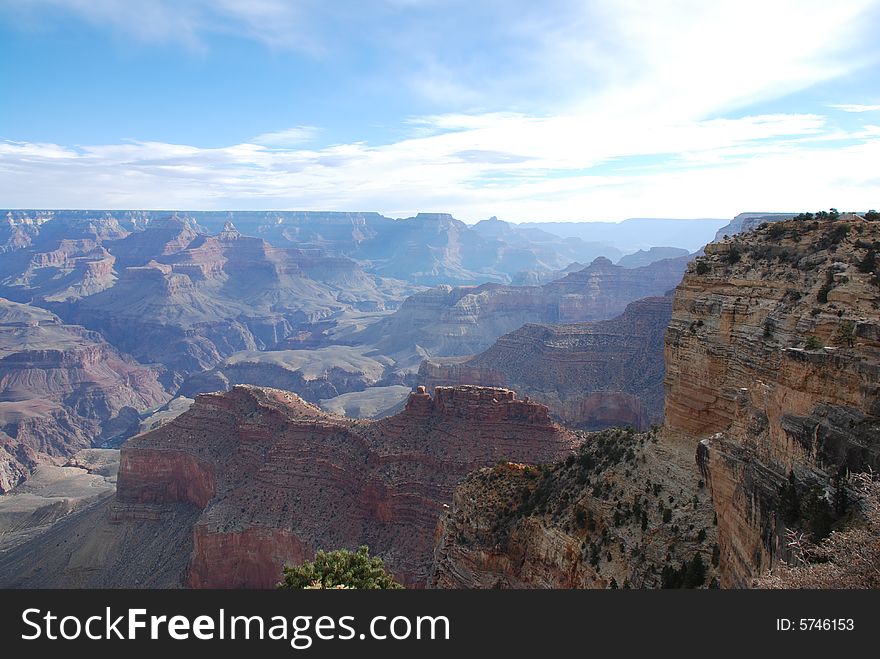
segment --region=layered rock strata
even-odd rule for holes
[[[353,548],[365,543],[409,586],[423,586],[430,570],[436,521],[459,481],[473,470],[506,459],[546,462],[569,455],[578,442],[578,435],[553,423],[546,407],[518,399],[513,391],[497,388],[466,387],[438,388],[433,396],[415,391],[401,413],[378,421],[354,420],[328,415],[287,391],[236,385],[230,392],[200,395],[189,410],[161,428],[132,439],[122,450],[115,517],[120,522],[148,514],[159,515],[164,506],[189,503],[202,511],[192,530],[193,550],[185,581],[193,587],[271,587],[279,578],[283,564],[302,562],[318,549]]]
[[[553,416],[568,426],[587,429],[629,425],[641,431],[661,422],[663,406],[663,342],[672,307],[672,297],[654,297],[630,303],[622,315],[610,320],[587,323],[556,325],[527,325],[501,337],[486,351],[472,358],[425,360],[419,369],[419,383],[431,388],[438,385],[473,384],[510,387],[548,406]]]
[[[612,429],[588,435],[576,454],[557,464],[541,466],[505,463],[473,473],[455,492],[451,509],[442,517],[437,532],[431,586],[446,588],[614,588],[707,587],[716,580],[712,503],[693,466],[658,441],[656,435]]]
[[[880,467],[880,281],[876,256],[880,243],[880,224],[851,215],[836,221],[781,221],[706,247],[704,256],[691,265],[676,292],[671,323],[666,338],[666,396],[664,436],[694,451],[713,496],[718,517],[723,585],[745,586],[785,555],[785,531],[791,528],[816,532],[844,513],[835,502],[846,498],[835,479],[840,470],[857,471]]]
[[[137,428],[139,413],[162,404],[169,398],[159,381],[156,369],[143,366],[117,352],[96,333],[77,326],[63,324],[59,318],[45,310],[0,299],[0,494],[24,480],[40,461],[62,462],[81,449],[112,441],[115,437],[125,437]]]
[[[475,354],[487,349],[501,336],[527,324],[564,324],[608,319],[623,313],[628,303],[644,297],[664,295],[677,285],[687,265],[689,257],[658,261],[640,268],[625,268],[613,265],[608,259],[598,258],[584,269],[542,286],[504,286],[489,284],[476,287],[459,287],[441,286],[409,297],[395,313],[364,330],[355,339],[377,347],[382,353],[393,357],[401,364],[419,363],[423,358],[457,356]]]

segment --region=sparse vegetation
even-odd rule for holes
[[[780,238],[785,234],[786,230],[785,226],[781,223],[773,223],[769,225],[768,234],[769,238],[776,240]]]
[[[710,272],[711,268],[708,263],[704,260],[699,260],[696,265],[696,275],[704,275]]]
[[[833,275],[834,275],[833,271],[829,268],[826,272],[825,280],[823,284],[820,288],[817,294],[817,300],[821,303],[828,303],[828,293],[833,289],[834,283]]]
[[[676,569],[668,565],[663,568],[662,575],[662,588],[667,589],[683,588],[687,589],[698,588],[705,584],[706,574],[706,568],[700,553],[695,553],[690,562],[683,562],[680,568]]]
[[[756,587],[781,589],[798,588],[880,588],[880,493],[880,484],[867,475],[858,475],[853,478],[855,489],[859,492],[862,515],[861,520],[845,529],[833,532],[818,544],[801,533],[792,530],[788,535],[787,544],[792,556],[788,564],[783,564],[755,582]]]
[[[835,336],[835,341],[842,346],[851,348],[854,346],[855,338],[855,323],[851,321],[844,321],[839,327]]]
[[[807,337],[804,346],[805,350],[816,350],[821,349],[822,345],[818,338],[814,334]]]

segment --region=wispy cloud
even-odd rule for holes
[[[870,206],[876,191],[869,178],[880,152],[880,136],[876,132],[840,133],[818,115],[770,115],[669,124],[632,125],[627,121],[595,123],[586,115],[541,118],[510,114],[481,116],[451,115],[428,119],[435,132],[381,145],[354,143],[311,149],[246,143],[217,148],[148,142],[70,147],[47,144],[0,142],[0,195],[12,206],[255,208],[330,208],[354,210],[375,209],[402,216],[423,208],[445,208],[468,220],[496,214],[513,220],[620,218],[630,215],[681,215],[732,214],[746,208],[779,209],[837,205]],[[813,143],[830,134],[850,141],[844,148],[818,149]],[[632,166],[640,158],[651,159],[651,167]]]
[[[313,141],[320,134],[320,128],[309,126],[297,126],[288,129],[277,131],[264,133],[254,137],[252,141],[256,144],[273,147],[287,147],[299,145]]]
[[[859,113],[880,111],[880,105],[850,104],[834,104],[829,107],[846,112],[853,113]]]
[[[356,138],[342,144],[322,143],[319,128],[296,125],[219,148],[139,141],[74,146],[13,141],[0,142],[0,192],[7,206],[375,209],[399,216],[424,208],[448,209],[468,220],[496,214],[513,220],[611,218],[640,215],[731,215],[744,209],[781,210],[830,206],[877,206],[871,172],[880,155],[880,135],[869,126],[839,128],[825,106],[770,113],[750,109],[839,77],[856,75],[877,61],[876,49],[853,47],[868,40],[877,0],[678,0],[674,3],[501,0],[388,0],[380,3],[265,0],[156,0],[145,5],[124,0],[30,0],[26,7],[62,9],[144,41],[178,40],[204,48],[209,35],[235,33],[268,45],[319,56],[355,43],[368,44],[377,64],[363,73],[384,93],[413,95],[429,110],[400,122],[404,138]],[[836,110],[867,112],[879,106],[838,104]]]

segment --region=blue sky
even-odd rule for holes
[[[376,210],[397,217],[423,210],[447,211],[470,222],[494,215],[513,221],[619,219],[635,216],[727,217],[744,210],[863,209],[880,204],[880,73],[875,39],[880,20],[879,0],[608,1],[380,0],[361,2],[302,0],[0,0],[0,76],[5,98],[0,110],[0,207]]]

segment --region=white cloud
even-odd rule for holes
[[[880,105],[849,104],[834,104],[829,107],[846,112],[853,113],[858,113],[880,111]]]
[[[375,146],[353,143],[310,149],[244,143],[218,148],[148,142],[85,146],[74,149],[56,145],[0,142],[0,194],[7,205],[22,207],[311,208],[381,211],[400,216],[426,208],[449,210],[472,221],[495,214],[513,220],[558,219],[621,219],[628,216],[728,216],[745,209],[782,210],[830,206],[848,207],[877,206],[873,165],[880,156],[880,135],[875,131],[842,133],[817,115],[769,115],[668,124],[656,122],[632,125],[627,120],[596,122],[588,115],[548,117],[503,114],[476,116],[451,115],[421,120],[432,128],[430,134]],[[828,134],[851,142],[844,148],[817,148]]]
[[[253,142],[260,145],[279,147],[288,147],[310,142],[316,138],[320,132],[320,129],[310,126],[297,126],[291,128],[279,131],[263,133],[253,138]]]
[[[358,17],[374,21],[360,38],[380,42],[384,54],[397,60],[388,83],[396,93],[414,92],[438,109],[435,115],[410,118],[408,137],[384,143],[361,141],[320,147],[318,128],[301,126],[259,134],[248,142],[217,148],[139,141],[79,146],[0,141],[0,193],[6,205],[26,207],[310,208],[381,211],[397,216],[428,208],[449,210],[467,220],[496,215],[515,220],[730,215],[746,209],[775,210],[876,206],[877,181],[869,174],[880,153],[880,136],[873,126],[844,131],[810,107],[783,113],[747,114],[747,108],[844,75],[854,75],[873,62],[875,48],[860,48],[877,0],[718,0],[679,0],[672,2],[549,0],[545,3],[456,1],[440,23],[415,19],[449,3],[391,0],[365,11],[362,4],[303,1],[157,0],[141,12],[127,0],[31,0],[30,5],[62,7],[147,41],[175,38],[200,46],[206,33],[238,31],[270,45],[321,54],[344,39],[328,39],[328,31],[341,24],[359,26]],[[879,106],[836,105],[835,109],[864,112]],[[379,30],[383,5],[396,20]]]

